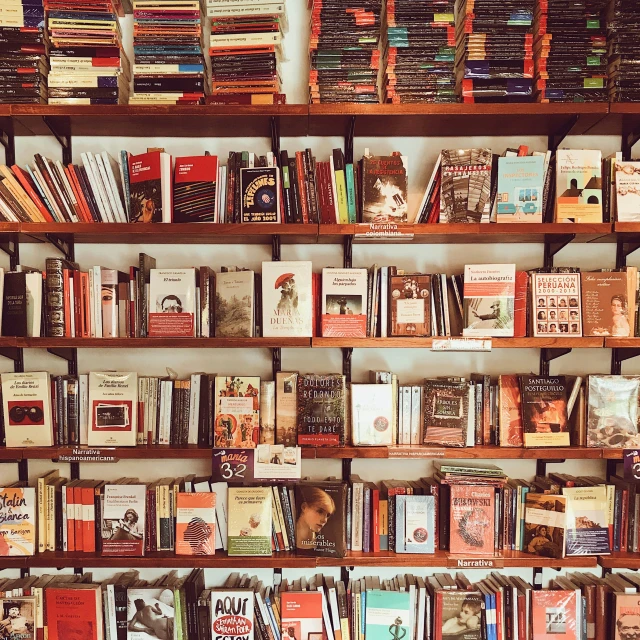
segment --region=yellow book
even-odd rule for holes
[[[59,477],[59,470],[53,470],[37,479],[37,492],[38,514],[37,522],[38,540],[38,551],[43,552],[47,550],[47,492],[46,488],[47,484]]]

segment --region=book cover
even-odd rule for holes
[[[215,280],[215,337],[254,337],[254,289],[255,277],[253,271],[235,271],[229,272],[216,273]]]
[[[362,223],[408,223],[408,197],[407,158],[398,154],[394,154],[390,156],[364,156],[362,160]]]
[[[294,372],[276,372],[276,422],[275,443],[287,446],[297,446],[297,385],[298,373]]]
[[[260,377],[216,376],[214,389],[215,405],[214,446],[222,448],[255,448],[259,442]]]
[[[3,285],[0,285],[0,293],[3,297],[1,317],[2,336],[28,336],[28,312],[26,272],[12,272],[4,273],[2,270],[0,277],[3,281]]]
[[[318,591],[286,591],[281,593],[281,631],[283,640],[319,640],[323,639],[322,593]]]
[[[590,487],[563,487],[562,492],[566,499],[566,512],[565,553],[567,557],[572,556],[605,555],[610,553],[607,489],[603,486],[594,486]]]
[[[0,556],[31,556],[35,554],[36,534],[36,497],[35,488],[28,488],[9,487],[0,489]]]
[[[640,377],[624,375],[589,375],[587,386],[587,447],[616,448],[624,449],[640,447],[640,426],[639,422],[640,388]]]
[[[272,492],[270,487],[229,487],[228,492],[228,556],[270,556],[272,552],[271,542],[272,532]]]
[[[303,555],[324,556],[340,558],[346,556],[346,519],[347,485],[343,483],[326,481],[302,482],[295,485],[295,495],[296,518],[295,527],[295,543],[297,552]]]
[[[73,638],[81,638],[89,640],[101,640],[103,636],[103,621],[101,591],[100,585],[87,585],[88,588],[79,588],[49,587],[45,588],[46,617],[49,640],[69,640]],[[127,640],[148,640],[151,636],[135,638],[128,636]]]
[[[447,638],[458,640],[479,640],[483,637],[481,619],[481,614],[483,606],[483,597],[480,592],[451,589],[439,589],[435,591],[437,617],[435,621],[436,636],[443,640]]]
[[[556,221],[577,223],[602,222],[602,155],[600,150],[586,150],[558,149],[556,153]]]
[[[212,625],[212,640],[253,640],[255,632],[254,621],[254,594],[252,590],[221,590],[211,590],[211,599],[210,606]]]
[[[637,593],[627,593],[617,592],[613,594],[613,605],[614,609],[611,613],[613,614],[612,626],[614,634],[614,640],[636,640],[640,626],[640,600]]]
[[[138,155],[130,155],[129,160],[130,192],[130,222],[152,223],[171,222],[171,155],[161,152],[156,151]]]
[[[435,446],[451,446],[464,447],[466,443],[468,424],[469,402],[469,386],[467,382],[455,382],[443,380],[427,379],[424,381],[423,418],[424,423],[423,444]]]
[[[558,337],[559,333],[566,337],[582,337],[582,332],[580,273],[549,274],[541,273],[534,273],[532,282],[534,337]]]
[[[297,442],[298,446],[335,447],[344,447],[346,440],[346,388],[345,377],[340,374],[329,374],[325,375],[311,374],[299,374],[297,378]]]
[[[436,512],[435,497],[431,495],[396,495],[396,553],[426,553],[431,554],[435,552],[435,538]]]
[[[262,380],[260,388],[260,417],[259,444],[275,445],[276,402],[276,383],[273,381],[266,381]]]
[[[568,388],[565,376],[546,376],[522,375],[520,378],[524,447],[535,447],[570,446],[570,438],[567,412]]]
[[[468,337],[512,337],[514,333],[515,275],[515,264],[486,264],[482,265],[465,265],[464,282],[464,299],[463,303],[464,319],[463,336]]]
[[[449,550],[451,554],[472,555],[492,555],[495,549],[494,536],[495,502],[495,490],[493,486],[470,485],[450,485],[450,527]]]
[[[516,271],[515,295],[514,306],[514,337],[526,337],[528,332],[529,312],[530,287],[529,274],[525,271]]]
[[[216,222],[216,203],[218,164],[218,156],[208,156],[177,157],[175,160],[173,202],[173,221],[177,223],[202,222]]]
[[[633,335],[629,319],[628,272],[617,272],[605,271],[603,272],[584,272],[580,274],[582,288],[581,292],[582,306],[583,336],[602,336],[629,337]],[[559,313],[563,311],[567,312],[566,308],[558,308]],[[635,299],[633,303],[635,310]]]
[[[35,596],[19,596],[0,599],[0,632],[5,640],[36,640],[37,634],[36,624],[37,612],[37,601]]]
[[[578,640],[581,636],[581,630],[578,623],[578,606],[582,609],[582,602],[578,603],[578,597],[575,590],[531,590],[531,621],[534,640]]]
[[[283,261],[279,262],[262,262],[262,269],[263,337],[312,337],[312,328],[313,302],[312,297],[312,263],[308,261]]]
[[[393,388],[391,384],[360,384],[352,383],[350,388],[351,406],[351,419],[352,441],[354,446],[390,446],[394,444],[393,431],[394,407]]]
[[[51,387],[49,374],[45,372],[30,372],[28,373],[5,373],[1,374],[2,397],[6,446],[11,447],[43,446],[48,447],[53,445],[51,402]]]
[[[390,313],[391,317],[390,326],[390,336],[431,336],[431,275],[410,274],[401,276],[391,276],[389,286]]]
[[[367,269],[346,269],[324,268],[322,272],[322,337],[349,337],[362,338],[366,337],[367,319],[366,304],[367,306],[368,274]]]
[[[242,223],[265,222],[279,222],[280,202],[279,196],[280,192],[279,171],[278,167],[257,167],[253,168],[240,168],[240,188],[242,207]]]
[[[407,639],[411,637],[411,621],[413,616],[410,591],[392,591],[373,589],[366,592],[366,607],[364,625],[367,640],[396,640]]]
[[[499,376],[499,424],[500,446],[523,447],[522,405],[521,400],[520,385],[518,376],[514,374]]]
[[[89,399],[90,421],[88,436],[88,445],[93,447],[108,446],[137,446],[137,393],[138,389],[137,372],[89,372]]]
[[[151,269],[150,274],[148,327],[148,337],[196,337],[195,313],[196,309],[196,271],[194,267],[187,269]]]
[[[614,164],[617,217],[616,221],[621,222],[636,222],[640,221],[640,162],[636,161],[616,161]]]
[[[566,505],[566,498],[562,496],[541,494],[530,492],[526,494],[525,504],[523,551],[547,558],[563,558],[565,551]]]
[[[124,484],[107,484],[104,488],[104,498],[102,518],[102,556],[144,556],[144,549],[146,506],[146,485]]]
[[[189,493],[179,492],[176,498],[176,528],[175,551],[176,555],[197,555],[202,556],[215,554],[215,530],[216,526],[215,517],[216,494],[203,492]]]
[[[176,609],[173,589],[168,587],[152,588],[127,588],[127,640],[160,640],[164,638],[168,640],[175,638],[176,617]]]
[[[498,158],[497,195],[497,222],[543,223],[542,200],[545,177],[543,156],[527,156],[523,157],[511,156]]]

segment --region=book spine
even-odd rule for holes
[[[300,200],[302,219],[302,223],[309,223],[310,220],[309,215],[309,206],[307,194],[306,174],[303,156],[303,152],[296,152],[296,166],[298,190]]]
[[[45,293],[46,297],[46,328],[47,336],[52,337],[65,337],[65,325],[63,291],[63,269],[64,263],[62,259],[54,258],[46,258],[46,265]]]

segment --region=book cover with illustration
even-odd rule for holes
[[[406,639],[411,638],[411,623],[413,616],[410,591],[386,591],[374,589],[366,591],[366,608],[364,624],[367,640],[375,640]]]
[[[582,337],[582,330],[580,273],[564,273],[558,274],[534,273],[532,281],[533,311],[534,337]]]
[[[514,337],[515,279],[515,264],[484,264],[482,265],[465,265],[464,280],[464,297],[463,304],[464,320],[463,337]]]
[[[542,200],[545,180],[544,167],[545,158],[541,156],[528,156],[522,157],[508,156],[498,158],[497,197],[497,222],[543,223]]]
[[[299,374],[297,378],[297,412],[298,446],[330,447],[344,447],[346,442],[347,409],[346,404],[346,387],[345,376],[340,374]]]
[[[451,554],[470,555],[490,555],[494,553],[495,488],[491,486],[473,485],[450,485],[450,518],[451,526],[450,531],[449,550]]]
[[[616,209],[617,217],[616,221],[621,222],[636,222],[640,221],[640,162],[636,161],[616,161],[614,164],[616,196]]]
[[[37,612],[37,601],[35,596],[20,596],[0,599],[0,632],[4,640],[36,640],[37,636],[36,622]]]
[[[547,558],[563,558],[565,554],[566,506],[567,499],[563,496],[540,494],[530,492],[526,494],[525,503],[524,528],[523,551]]]
[[[483,607],[483,595],[477,591],[453,590],[437,589],[435,593],[435,605],[436,615],[435,624],[436,636],[443,639],[450,638],[454,640],[479,640],[483,637],[481,619],[481,614]]]
[[[424,426],[423,437],[423,444],[435,446],[451,446],[462,447],[466,446],[467,432],[469,425],[469,383],[432,379],[425,379],[423,387],[423,422]]]
[[[143,556],[145,547],[146,485],[120,484],[106,484],[104,488],[104,503],[102,517],[102,556]]]
[[[171,155],[158,151],[153,151],[147,153],[129,156],[130,204],[130,220],[134,223],[159,223],[172,221],[172,188]]]
[[[255,276],[253,271],[216,272],[215,281],[215,337],[254,337],[254,296]]]
[[[513,374],[499,375],[498,394],[498,405],[500,446],[515,447],[523,447],[523,442],[522,406],[519,379],[518,375]]]
[[[35,554],[36,532],[36,501],[35,488],[23,487],[10,487],[0,489],[0,556],[31,556]]]
[[[629,277],[627,272],[619,272],[604,271],[600,272],[581,272],[583,336],[598,336],[629,337],[633,335],[629,317]],[[632,293],[633,310],[635,311],[635,284]]]
[[[251,167],[240,169],[240,184],[242,223],[267,222],[279,222],[280,214],[280,175],[277,167]]]
[[[610,554],[607,489],[603,486],[593,486],[591,487],[563,487],[562,492],[566,499],[566,531],[565,536],[566,556],[585,556]]]
[[[365,155],[362,160],[362,223],[405,223],[414,221],[408,219],[408,200],[407,157],[396,153],[389,156],[371,156]]]
[[[150,274],[148,328],[148,337],[196,337],[195,313],[196,309],[196,268],[186,269],[151,269]]]
[[[218,169],[218,156],[201,156],[179,157],[175,159],[173,200],[173,221],[177,223],[206,222],[216,222],[216,196]]]
[[[588,150],[558,149],[556,153],[556,222],[578,223],[602,222],[602,155],[600,150]]]
[[[228,556],[270,556],[272,552],[271,542],[272,530],[272,492],[270,487],[229,487],[228,492]]]
[[[396,495],[396,553],[435,553],[435,546],[436,507],[434,495]]]
[[[283,640],[322,640],[323,636],[322,599],[322,593],[318,591],[286,591],[281,593],[281,631]]]
[[[409,274],[390,277],[390,336],[431,336],[431,275]]]
[[[368,269],[348,269],[324,268],[322,272],[322,305],[321,328],[323,337],[349,337],[362,338],[366,337],[367,319]]]
[[[288,447],[297,445],[297,385],[298,373],[294,372],[277,372],[276,377],[276,412],[275,443],[284,445]]]
[[[176,528],[175,551],[176,555],[196,555],[203,556],[215,554],[215,533],[216,525],[215,516],[216,494],[203,492],[187,493],[181,492],[176,495]]]
[[[214,389],[215,405],[214,446],[220,448],[254,448],[258,445],[259,431],[260,377],[216,376]]]
[[[63,587],[47,587],[44,591],[48,640],[68,640],[72,639],[99,640],[103,639],[103,610],[101,589],[100,585],[80,584]],[[143,636],[132,636],[128,631],[127,640],[150,640],[157,637],[148,634]]]
[[[612,627],[614,631],[614,640],[635,640],[638,636],[638,630],[640,626],[640,599],[637,593],[626,593],[618,592],[613,594],[613,616]]]
[[[520,375],[520,382],[524,443],[524,447],[557,447],[570,446],[570,437],[567,411],[568,387],[565,376],[548,376]]]
[[[253,640],[255,631],[254,620],[254,594],[252,590],[236,590],[216,589],[211,591],[211,599],[212,639],[221,640]]]
[[[534,640],[577,640],[582,636],[579,622],[579,607],[582,612],[582,599],[575,590],[535,590],[531,590],[531,621]]]
[[[163,638],[170,640],[175,637],[175,602],[173,589],[168,587],[162,588],[153,587],[149,588],[127,588],[127,640],[157,640]]]

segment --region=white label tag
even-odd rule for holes
[[[488,352],[492,350],[492,339],[455,338],[448,338],[444,339],[433,339],[431,350],[434,351],[457,351],[464,352],[469,351],[484,352]]]

